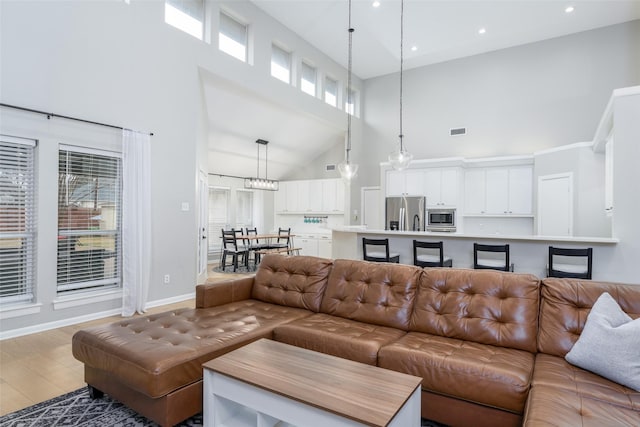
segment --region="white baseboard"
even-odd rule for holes
[[[0,341],[7,339],[14,338],[22,336],[46,331],[76,324],[95,320],[121,314],[122,308],[118,308],[101,312],[50,322],[33,325],[26,327],[3,331],[0,331]],[[159,300],[151,301],[147,303],[147,308],[152,308],[175,303],[195,298],[195,292]]]

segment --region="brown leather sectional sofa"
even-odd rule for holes
[[[640,425],[640,393],[568,364],[563,358],[579,336],[591,307],[602,292],[608,291],[632,318],[640,317],[640,287],[571,279],[539,279],[530,275],[483,270],[427,269],[404,265],[270,255],[263,259],[255,277],[197,286],[195,309],[184,309],[129,319],[76,332],[73,338],[73,355],[85,364],[85,380],[96,391],[105,392],[165,427],[177,423],[202,410],[202,363],[259,338],[267,338],[423,377],[422,416],[453,426]]]

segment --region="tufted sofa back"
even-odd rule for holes
[[[335,260],[321,306],[321,312],[340,317],[372,324],[407,330],[419,279],[423,270],[413,266],[385,263],[380,263],[352,260]]]
[[[331,260],[307,256],[288,257],[280,255],[271,254],[263,257],[255,277],[252,292],[253,299],[290,307],[307,309],[315,312],[319,312],[321,302],[327,283],[332,264]]]
[[[538,323],[539,295],[540,282],[535,276],[527,274],[518,274],[488,270],[469,270],[444,268],[440,269],[426,269],[421,279],[409,330],[486,344],[535,352]]]
[[[541,295],[540,326],[538,340],[538,351],[560,357],[564,357],[574,345],[583,329],[589,312],[599,296],[604,292],[608,292],[626,313],[633,318],[640,318],[640,286],[599,282],[589,280],[545,278],[542,283]]]

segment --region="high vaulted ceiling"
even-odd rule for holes
[[[633,20],[640,19],[640,1],[593,0],[404,0],[404,49],[405,69],[412,68],[565,35]],[[400,0],[380,0],[377,8],[373,7],[374,0],[352,0],[352,25],[355,30],[353,38],[353,72],[361,78],[365,79],[398,71],[400,54]],[[252,0],[256,5],[346,68],[347,58],[347,34],[348,0]],[[575,7],[572,13],[565,13],[567,6]],[[477,33],[482,27],[487,31],[483,34]],[[413,45],[418,49],[411,51]]]

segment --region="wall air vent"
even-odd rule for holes
[[[326,167],[326,171],[335,171],[336,169],[336,165],[334,164],[327,164]]]
[[[464,127],[460,128],[451,128],[450,131],[450,136],[458,136],[465,135],[466,133],[466,128]]]

